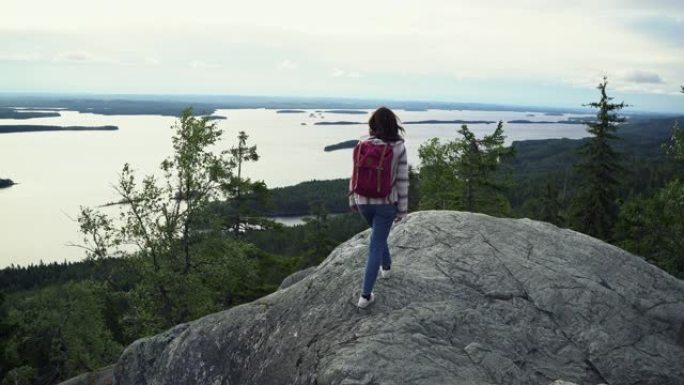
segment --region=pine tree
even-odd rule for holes
[[[576,167],[581,179],[574,201],[572,215],[574,229],[604,240],[609,238],[618,215],[618,201],[619,175],[622,170],[619,162],[620,156],[611,146],[611,141],[617,139],[616,133],[619,123],[626,121],[616,113],[627,105],[623,103],[611,103],[612,97],[606,96],[607,80],[604,76],[603,82],[598,85],[601,95],[601,100],[587,105],[598,109],[596,121],[587,124],[587,131],[593,136],[578,150],[582,159]]]

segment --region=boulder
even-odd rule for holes
[[[177,326],[162,334],[137,341],[125,349],[113,372],[117,385],[208,384],[226,385],[315,384],[319,385],[386,384],[604,384],[684,384],[684,283],[640,258],[589,236],[528,219],[501,219],[473,213],[435,211],[413,213],[392,228],[389,247],[393,257],[392,278],[376,282],[376,302],[364,311],[355,307],[365,266],[369,232],[362,232],[336,248],[329,257],[299,282],[253,302]]]

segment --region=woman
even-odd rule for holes
[[[355,150],[354,173],[358,172],[358,159],[356,155],[360,147],[364,142],[390,149],[392,154],[390,179],[391,187],[389,194],[383,197],[371,197],[360,194],[361,190],[355,184],[359,177],[356,173],[350,180],[350,206],[352,210],[360,212],[372,229],[365,274],[363,281],[362,291],[357,306],[361,308],[365,308],[376,300],[372,290],[380,269],[381,278],[389,278],[391,266],[391,258],[387,242],[388,235],[393,222],[402,220],[407,215],[409,182],[407,156],[403,138],[404,129],[399,125],[396,115],[389,109],[385,107],[381,107],[374,112],[369,120],[369,137],[361,139]],[[380,171],[378,171],[378,191],[380,191]]]

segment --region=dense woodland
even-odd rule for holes
[[[267,189],[263,182],[251,180],[241,172],[243,163],[259,161],[258,150],[242,132],[235,147],[217,155],[207,150],[222,134],[209,119],[196,117],[187,109],[174,128],[174,155],[160,163],[166,177],[158,180],[135,174],[125,165],[117,185],[122,202],[120,219],[110,218],[92,208],[83,208],[79,220],[89,258],[81,262],[42,264],[0,270],[0,384],[51,384],[114,362],[125,346],[140,337],[157,333],[178,323],[253,300],[275,290],[284,277],[297,270],[320,263],[335,246],[367,227],[358,214],[347,213],[347,180],[313,181],[286,188]],[[596,119],[588,124],[589,137],[581,140],[559,139],[515,142],[511,147],[504,146],[506,125],[500,123],[484,138],[476,138],[466,125],[454,130],[453,140],[432,140],[420,145],[421,169],[411,171],[410,210],[437,209],[465,210],[509,217],[527,217],[586,232],[633,252],[680,278],[684,277],[684,137],[674,118],[628,118],[621,115],[622,104],[611,102],[604,80],[595,104]],[[269,220],[268,215],[297,215],[310,214],[304,226],[284,227]]]

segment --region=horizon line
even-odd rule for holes
[[[530,111],[555,111],[587,113],[595,110],[583,105],[573,107],[556,105],[519,104],[499,102],[452,101],[423,99],[401,99],[374,97],[326,96],[285,95],[209,93],[190,93],[170,92],[166,93],[144,92],[126,92],[64,91],[0,91],[0,97],[9,97],[17,95],[39,97],[55,96],[86,97],[90,99],[118,97],[141,98],[180,98],[184,97],[199,98],[205,97],[216,98],[246,98],[259,99],[272,98],[281,99],[278,101],[291,100],[326,101],[330,102],[341,101],[364,103],[379,102],[384,103],[389,102],[401,104],[431,105],[454,108],[467,106],[472,107],[487,107],[487,110],[492,110],[492,107],[500,107],[502,111],[512,108],[519,111],[526,109]],[[671,111],[633,110],[629,113],[638,114],[650,114],[678,116],[682,113]],[[201,103],[216,103],[217,101],[203,100],[195,100]],[[264,106],[259,108],[273,109],[278,108]],[[626,104],[625,109],[634,107]],[[353,109],[358,109],[362,107],[347,107]],[[431,108],[439,110],[441,108]]]

